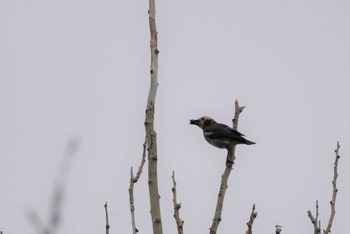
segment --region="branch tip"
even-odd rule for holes
[[[176,186],[177,184],[175,178],[175,173],[176,172],[172,171],[172,175],[171,177],[173,182],[173,186],[171,190],[172,190],[173,196],[173,202],[174,212],[173,216],[175,219],[177,227],[178,233],[179,234],[183,234],[183,227],[184,221],[180,218],[180,214],[179,212],[181,207],[181,203],[178,203],[177,200],[177,193]]]

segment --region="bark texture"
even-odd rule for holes
[[[174,215],[173,215],[175,219],[177,227],[178,233],[179,234],[183,234],[183,226],[184,222],[180,217],[180,212],[179,212],[181,207],[181,203],[178,203],[177,200],[177,193],[176,186],[177,184],[175,180],[175,173],[173,170],[172,177],[173,185],[172,189],[173,197]]]
[[[145,122],[146,140],[147,144],[148,160],[148,177],[149,193],[151,210],[150,211],[152,220],[153,232],[155,234],[162,234],[162,223],[160,205],[160,198],[158,190],[158,184],[157,163],[158,159],[157,150],[157,143],[156,132],[154,129],[155,100],[157,91],[158,83],[158,57],[159,51],[157,47],[157,34],[155,12],[155,0],[149,0],[149,10],[148,12],[149,16],[150,38],[151,61],[150,74],[151,81],[147,104]]]

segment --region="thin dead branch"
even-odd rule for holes
[[[108,214],[107,201],[104,206],[106,219],[106,234],[109,234],[109,230],[110,228]]]
[[[135,183],[137,183],[142,173],[143,168],[146,160],[146,145],[147,147],[146,139],[143,145],[143,149],[142,158],[137,173],[135,177],[133,175],[133,167],[130,168],[130,177],[129,196],[129,200],[131,216],[132,224],[132,228],[133,234],[136,234],[138,231],[137,227],[136,229],[135,212],[134,193],[134,187]]]
[[[332,190],[332,199],[330,202],[331,207],[331,211],[327,227],[323,232],[325,234],[327,234],[331,232],[331,229],[336,211],[335,212],[336,199],[338,190],[337,186],[338,170],[338,162],[340,157],[339,152],[340,147],[339,142],[337,142],[337,146],[335,152],[335,158],[333,171]]]
[[[311,221],[314,226],[314,234],[319,234],[321,233],[320,222],[318,219],[319,215],[319,209],[318,200],[316,200],[316,215],[315,217],[313,216],[311,211],[309,210],[307,211],[308,215],[308,217],[309,217]]]
[[[221,177],[221,182],[219,191],[217,201],[215,212],[212,224],[209,230],[210,230],[210,234],[216,234],[219,224],[222,218],[221,217],[226,189],[227,189],[228,185],[227,186],[228,179],[232,169],[232,165],[234,164],[235,158],[235,146],[232,147],[232,148],[228,150],[227,161],[226,166],[224,172]],[[232,121],[234,130],[237,130],[239,117],[240,113],[242,112],[245,107],[246,106],[239,106],[239,104],[237,100],[235,102],[235,110],[234,117]]]
[[[256,212],[255,211],[255,205],[254,203],[252,209],[249,220],[247,223],[248,228],[246,232],[246,234],[252,234],[252,229],[253,223],[255,219],[256,218],[258,213]]]
[[[179,234],[183,234],[183,226],[184,222],[185,221],[181,220],[179,210],[180,212],[181,204],[182,203],[177,203],[177,195],[176,184],[177,186],[175,179],[175,173],[173,170],[172,177],[173,185],[172,189],[173,197],[174,215],[173,215],[175,219],[177,227],[178,233]]]
[[[333,170],[332,191],[332,199],[330,202],[331,207],[331,211],[329,219],[327,226],[327,228],[323,230],[323,234],[329,234],[331,231],[331,227],[332,227],[336,211],[335,210],[336,199],[338,190],[337,186],[338,170],[338,162],[340,158],[339,152],[340,146],[339,142],[338,141],[337,144],[335,151],[335,158]],[[319,215],[318,208],[319,208],[318,201],[316,201],[316,215],[315,217],[313,216],[311,211],[309,209],[307,212],[310,219],[314,227],[314,234],[317,234],[321,233],[321,222],[322,221],[318,220]]]

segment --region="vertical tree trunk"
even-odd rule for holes
[[[155,16],[155,0],[149,0],[149,9],[148,13],[149,15],[150,37],[151,61],[150,73],[151,79],[150,89],[148,97],[147,107],[146,109],[145,126],[147,143],[148,159],[148,179],[150,202],[151,209],[150,211],[152,220],[153,232],[155,234],[162,234],[162,224],[159,199],[160,199],[158,189],[157,166],[158,155],[157,157],[157,144],[156,133],[154,129],[154,120],[155,104],[155,100],[158,84],[158,56],[159,52],[157,46],[157,34]]]

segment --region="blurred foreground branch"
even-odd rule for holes
[[[77,153],[80,145],[80,139],[76,137],[72,137],[68,142],[65,148],[63,153],[63,157],[56,176],[56,180],[52,197],[48,223],[45,225],[41,220],[39,216],[36,211],[30,210],[27,215],[29,220],[38,233],[47,234],[55,234],[57,231],[61,223],[62,215],[63,204],[65,196],[65,192],[71,165],[74,157]]]

